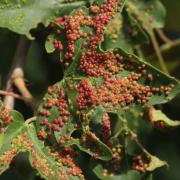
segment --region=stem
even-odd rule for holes
[[[130,164],[128,163],[128,159],[127,154],[128,156],[127,148],[124,148],[125,156],[125,161],[128,168],[130,168]],[[127,139],[128,138],[124,137],[125,139],[124,143],[124,147],[127,147]]]
[[[15,98],[12,96],[8,95],[4,97],[4,103],[3,103],[5,108],[8,109],[12,110],[13,109],[14,109],[15,102]]]
[[[136,52],[137,56],[143,59],[145,59],[144,55],[140,47],[135,47]]]
[[[139,141],[138,138],[135,138],[134,140],[136,143],[140,148],[147,156],[151,156],[151,155],[144,147]],[[131,135],[135,134],[129,127],[128,130],[131,134]]]
[[[13,92],[13,83],[14,83],[23,96],[25,101],[26,100],[32,98],[32,97],[26,87],[24,81],[23,67],[25,63],[26,56],[29,48],[30,42],[25,36],[21,36],[19,40],[19,41],[13,60],[12,65],[9,72],[8,77],[8,79],[6,85],[6,91],[11,92]],[[10,95],[7,94],[4,99],[4,103],[5,107],[9,107],[11,109],[15,108],[14,107],[14,97]]]
[[[161,53],[159,45],[155,36],[154,32],[152,31],[150,34],[150,36],[152,43],[154,49],[158,58],[158,60],[162,70],[167,74],[169,75],[169,73],[165,63],[165,61]]]
[[[24,66],[27,53],[29,48],[30,42],[25,36],[21,36],[19,40],[17,48],[14,56],[13,61],[8,77],[8,79],[10,79],[13,73],[16,68],[22,68]]]
[[[17,94],[11,92],[3,91],[5,90],[0,90],[0,95],[9,96],[11,96],[17,99],[23,100],[25,99],[21,96]]]
[[[24,98],[25,100],[30,101],[32,100],[32,96],[31,94],[26,87],[24,80],[24,74],[22,69],[20,68],[16,68],[13,73],[12,75],[12,79],[15,85],[18,89]]]
[[[26,124],[30,124],[36,120],[37,119],[36,115],[35,117],[32,117],[26,120],[25,123]]]
[[[167,43],[161,46],[160,48],[161,52],[163,52],[167,51],[172,48],[177,46],[180,45],[180,39],[177,39],[171,42],[172,43]]]
[[[13,96],[7,95],[4,97],[4,103],[3,103],[6,108],[9,109],[14,109],[15,99]],[[14,91],[11,89],[13,89],[11,80],[8,80],[6,86],[6,90],[10,92]]]
[[[124,129],[126,129],[128,132],[129,133],[132,135],[135,134],[127,125],[127,120],[126,119],[122,117],[118,114],[118,119],[123,123]],[[134,139],[134,140],[136,143],[140,148],[147,156],[151,156],[151,155],[143,146],[139,141],[137,137],[135,138]]]
[[[139,141],[138,139],[135,139],[136,144],[137,144],[144,153],[145,154],[148,156],[152,156],[151,155],[143,146]]]
[[[157,32],[159,36],[162,40],[163,41],[168,44],[170,44],[174,42],[166,36],[162,29],[156,29]]]
[[[180,39],[175,39],[177,40],[173,40],[171,44],[167,43],[162,45],[160,48],[161,53],[165,53],[169,51],[170,50],[172,50],[170,49],[176,47],[180,45]],[[156,54],[152,54],[149,58],[150,60],[155,58]]]

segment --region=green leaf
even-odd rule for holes
[[[163,166],[168,166],[166,162],[165,161],[161,161],[160,159],[155,156],[151,156],[150,158],[150,162],[148,167],[147,170],[148,171],[153,171],[158,168],[165,167]]]
[[[53,45],[54,39],[54,38],[52,35],[50,39],[46,41],[45,46],[47,53],[51,53],[55,51],[54,44]]]
[[[82,151],[97,159],[103,160],[102,170],[107,162],[115,168],[113,163],[119,163],[121,155],[121,148],[124,147],[123,152],[123,158],[128,157],[126,164],[131,163],[132,157],[126,152],[128,144],[125,137],[132,135],[131,129],[139,134],[140,130],[146,123],[141,115],[147,105],[152,105],[161,104],[169,101],[177,95],[180,91],[180,84],[176,79],[165,74],[136,56],[126,52],[120,48],[121,33],[119,38],[119,42],[114,46],[108,45],[108,51],[103,51],[101,46],[103,33],[105,28],[99,29],[88,24],[82,24],[79,22],[84,16],[92,20],[92,23],[100,23],[93,19],[100,18],[102,14],[94,15],[90,8],[82,8],[82,17],[78,11],[73,11],[69,17],[65,20],[66,26],[61,23],[54,23],[54,31],[51,36],[53,37],[48,43],[52,44],[56,40],[63,44],[64,49],[60,53],[61,60],[66,67],[65,72],[65,76],[62,84],[60,85],[64,93],[64,98],[57,98],[59,93],[58,88],[51,88],[54,89],[50,96],[45,96],[45,100],[48,97],[54,101],[57,99],[61,104],[65,98],[67,109],[70,114],[70,121],[67,121],[74,127],[72,133],[67,134],[68,138],[61,134],[62,129],[56,137],[57,143],[60,136],[61,147],[69,146],[73,147],[77,146]],[[137,10],[131,11],[135,1],[131,1],[126,6],[126,11],[128,19],[127,26],[132,27],[139,33],[132,41],[135,44],[139,43],[139,38],[146,42],[147,38],[142,28],[146,29],[144,23],[149,22],[150,31],[156,27],[160,27],[162,22],[160,16],[156,17],[155,22],[151,24],[149,21],[151,11],[145,18],[143,22],[137,23],[136,11],[142,11],[142,15],[147,12],[147,7],[154,5],[160,1],[150,1],[146,4],[142,1],[138,1]],[[46,115],[42,118],[48,118],[48,124],[45,130],[49,134],[53,133],[53,128],[49,128],[57,117],[62,114],[59,112],[63,109],[62,105],[60,108],[43,108],[51,113],[50,117]],[[76,32],[72,31],[77,28],[71,23],[72,18],[77,19],[77,27],[86,35],[82,36],[78,36]],[[131,174],[128,174],[128,170],[133,170],[129,166],[126,172],[117,173],[117,178],[131,178]],[[136,140],[136,134],[134,134],[134,140],[135,144],[142,152],[146,152]],[[164,166],[164,162],[156,159],[159,165],[154,165],[153,170],[162,166]],[[121,123],[112,123],[114,119],[117,120],[115,116],[122,116]],[[52,52],[54,49],[52,45],[47,44],[48,51]],[[90,43],[94,38],[98,39],[95,45]],[[108,116],[105,122],[101,122],[105,114]],[[118,32],[121,25],[117,16]],[[108,135],[108,139],[101,135],[104,127],[105,130],[103,135]],[[136,175],[140,180],[141,174],[133,171]],[[74,29],[67,31],[67,26],[72,26]],[[56,30],[61,30],[62,34],[58,35]],[[37,124],[44,119],[37,118]],[[109,42],[105,35],[105,45]],[[103,171],[98,177],[101,178],[104,173]],[[108,38],[113,34],[109,31]],[[150,161],[150,170],[153,163]],[[70,44],[67,45],[68,36]],[[98,33],[101,29],[100,38]],[[102,24],[104,28],[107,23]],[[88,41],[87,45],[82,43]],[[105,33],[108,34],[108,27]],[[119,126],[115,129],[113,126]],[[91,30],[92,32],[86,36]],[[112,151],[114,156],[112,158]]]
[[[135,47],[143,44],[148,42],[148,38],[146,34],[142,29],[140,25],[138,24],[134,18],[128,14],[124,13],[125,14],[117,14],[111,21],[108,25],[106,29],[105,35],[105,39],[103,43],[102,44],[102,48],[106,50],[108,50],[121,47],[121,49],[123,49],[129,52],[133,53],[133,48],[135,48]]]
[[[89,3],[93,5],[100,5],[106,2],[106,0],[97,0],[99,1],[93,0],[89,0]]]
[[[102,123],[102,119],[105,112],[105,110],[102,106],[98,106],[95,110],[92,110],[91,114],[92,112],[91,118],[89,124],[90,127],[93,132],[97,132],[95,133],[97,134],[101,133]]]
[[[136,19],[136,22],[140,24],[145,31],[150,32],[155,28],[160,28],[164,27],[164,23],[165,17],[166,14],[165,9],[159,0],[149,0],[145,2],[146,1],[140,0],[128,0],[126,4],[126,10],[128,14]]]
[[[91,139],[86,135],[84,134],[82,135],[83,141],[78,139],[74,139],[69,142],[70,143],[64,143],[69,146],[75,145],[82,151],[88,154],[96,159],[100,159],[101,160],[106,161],[111,160],[113,155],[111,150],[107,145],[102,142],[93,134],[93,139]]]
[[[55,42],[60,43],[61,48],[56,48],[57,51],[60,51],[60,59],[66,67],[70,65],[70,67],[66,68],[65,74],[66,76],[72,74],[70,73],[76,69],[79,65],[79,61],[73,61],[76,59],[80,59],[83,52],[86,52],[89,47],[90,47],[90,42],[88,45],[89,38],[91,38],[95,37],[98,33],[98,29],[97,29],[93,26],[87,23],[83,24],[80,24],[85,20],[81,20],[81,22],[79,22],[80,27],[79,27],[85,36],[81,36],[74,41],[72,45],[73,45],[71,49],[71,45],[70,40],[72,37],[76,38],[76,34],[73,33],[75,32],[68,31],[67,26],[64,26],[66,23],[70,25],[70,27],[72,26],[71,21],[72,18],[78,19],[80,18],[84,18],[83,14],[88,15],[87,16],[90,20],[95,22],[95,17],[99,15],[95,13],[95,14],[91,12],[91,8],[83,7],[81,9],[84,13],[79,17],[77,9],[72,12],[68,18],[59,23],[57,21],[59,20],[52,22],[52,23],[54,27],[51,34],[49,35],[47,40],[46,45],[47,52],[51,52],[56,49],[53,48]],[[117,5],[122,8],[125,6],[123,6],[125,1],[123,0],[118,0],[118,1],[114,3],[120,2],[123,4],[121,5]],[[68,52],[73,48],[73,52],[74,53],[70,52],[71,57],[67,57]],[[118,8],[114,8],[113,11],[118,14],[119,13]],[[104,23],[104,27],[106,27],[106,23]],[[58,32],[57,34],[57,30],[61,33],[59,34]],[[102,12],[99,14],[103,14]]]
[[[0,130],[1,138],[4,139],[5,139],[6,143],[9,139],[12,139],[12,137],[16,136],[17,132],[18,134],[20,130],[21,131],[22,126],[24,122],[24,118],[23,118],[22,114],[14,110],[10,110],[4,107],[2,102],[0,100]],[[3,144],[3,141],[0,144],[0,145]]]
[[[43,142],[38,139],[37,137],[36,130],[33,125],[29,125],[27,128],[27,135],[26,139],[27,143],[32,144],[33,144],[32,150],[27,147],[25,147],[28,152],[29,152],[30,156],[30,160],[32,167],[36,168],[40,175],[46,179],[51,179],[56,180],[56,179],[61,177],[62,178],[68,177],[68,178],[73,180],[82,179],[83,175],[81,173],[81,169],[77,175],[72,175],[68,172],[75,170],[73,171],[77,170],[76,168],[80,169],[71,155],[67,154],[67,156],[64,151],[64,155],[59,152],[59,153],[54,150],[50,147],[44,147]],[[67,160],[68,160],[70,164],[64,163],[66,159]]]
[[[67,90],[66,83],[63,81],[59,83],[48,89],[51,89],[51,93],[47,93],[44,97],[43,99],[44,99],[39,108],[39,113],[37,112],[36,126],[38,134],[39,137],[42,138],[41,135],[46,134],[45,139],[47,138],[48,140],[48,133],[51,132],[50,136],[52,137],[55,136],[56,140],[56,142],[61,144],[61,146],[70,146],[74,145],[78,146],[80,150],[85,152],[93,156],[96,156],[96,152],[97,153],[101,154],[96,158],[104,160],[108,160],[112,158],[112,153],[110,149],[94,135],[90,134],[94,137],[92,140],[91,136],[87,136],[83,126],[81,128],[82,132],[83,130],[82,138],[85,138],[83,143],[78,140],[80,139],[75,139],[71,137],[72,133],[77,130],[77,126],[75,129],[75,124],[79,124],[79,119],[72,116],[71,111],[71,105],[68,103],[68,96],[65,93],[65,96],[67,99],[65,99],[64,104],[66,101],[67,105],[67,112],[70,113],[67,120],[66,121],[62,127],[59,125],[55,123],[54,124],[55,120],[59,118],[63,120],[66,116],[60,114],[64,112],[60,110],[56,103],[56,106],[55,104],[50,107],[46,108],[46,103],[47,105],[49,98],[51,102],[53,102],[58,101],[62,103],[62,99],[58,99],[58,97],[60,90],[64,90],[64,94]],[[50,113],[50,116],[46,117],[46,116],[41,114],[42,110],[43,111]],[[42,125],[42,123],[46,118],[49,125],[48,126]],[[57,127],[59,130],[57,131],[50,127],[52,126],[52,125]],[[66,136],[70,137],[70,141],[66,141]],[[64,139],[65,143],[60,143],[62,139]],[[93,147],[88,146],[88,144],[93,144]],[[81,127],[78,127],[78,131],[79,129]],[[94,153],[93,151],[94,148]]]
[[[164,88],[169,86],[174,83],[174,87],[173,87],[171,92],[166,95],[165,94],[165,89],[164,92],[161,94],[155,93],[154,95],[149,98],[148,104],[154,105],[158,104],[162,104],[167,102],[173,99],[176,95],[180,93],[179,86],[180,88],[180,84],[178,80],[171,76],[167,75],[140,58],[134,55],[129,54],[131,53],[127,53],[124,51],[120,50],[120,52],[124,57],[126,60],[135,65],[136,68],[133,70],[131,71],[135,71],[138,72],[137,67],[143,64],[147,67],[145,68],[146,72],[138,82],[141,84],[148,85],[151,87],[159,87],[163,86]],[[152,82],[150,79],[148,82],[148,76],[151,75],[152,75]]]
[[[5,136],[6,142],[4,142],[0,150],[0,173],[4,172],[9,166],[12,160],[18,153],[23,152],[28,152],[29,154],[30,164],[31,162],[32,167],[36,169],[43,178],[47,179],[51,179],[55,180],[60,177],[64,178],[67,177],[73,180],[80,179],[84,178],[83,177],[80,168],[77,164],[74,159],[75,158],[70,155],[62,152],[62,155],[54,150],[50,147],[45,147],[43,142],[38,139],[35,127],[34,128],[33,124],[28,125],[23,124],[17,129],[13,129],[13,128],[9,126],[9,130],[14,130],[14,131],[10,137],[8,130]],[[78,170],[77,174],[72,175],[68,173],[74,170]],[[65,159],[66,161],[67,159],[70,164],[66,166]],[[16,125],[17,127],[17,122]]]
[[[47,26],[54,16],[61,15],[69,12],[75,8],[84,5],[85,3],[84,1],[80,1],[71,3],[64,3],[63,0],[50,0],[52,1],[46,0],[19,0],[21,1],[15,0],[17,1],[11,0],[2,0],[0,3],[0,27],[4,27],[8,28],[16,33],[25,35],[29,38],[32,39],[32,37],[30,33],[30,30],[36,28],[39,23],[43,23],[46,27]]]
[[[107,2],[107,0],[97,0],[99,1],[95,0],[88,0],[90,4],[95,5],[101,5]],[[122,2],[123,4],[127,1],[125,0],[119,0],[119,2]]]
[[[1,140],[0,145],[0,174],[6,170],[8,168],[11,161],[18,152],[16,151],[12,145],[12,141],[20,134],[24,131],[25,128],[24,123],[24,119],[22,115],[18,112],[14,111],[11,111],[9,115],[13,117],[13,122],[10,122],[12,123],[8,125],[7,129],[3,132],[0,133]]]
[[[62,43],[63,48],[64,49],[59,52],[60,56],[60,60],[62,60],[67,52],[68,43],[67,34],[65,27],[61,27],[57,22],[52,22],[54,26],[53,32],[47,37],[50,37],[46,40],[45,47],[47,52],[50,53],[51,53],[55,51],[54,42],[57,41]],[[79,37],[74,43],[75,47],[74,45],[75,50],[73,51],[75,51],[73,59],[78,59],[80,58],[82,53],[86,51],[89,45],[84,48],[82,48],[82,43],[86,41],[88,39],[84,37]],[[65,73],[66,74],[68,74],[75,70],[73,69],[79,66],[79,62],[75,61],[71,62],[71,65]],[[94,35],[94,30],[92,27],[88,26],[82,26],[82,31],[87,34],[91,31],[92,31]],[[81,7],[81,8],[84,12],[90,16],[91,16],[88,8],[84,6]],[[75,17],[77,12],[77,8],[70,13],[70,16]],[[57,29],[58,30],[60,30],[61,34],[56,34]]]
[[[75,130],[73,122],[73,118],[70,112],[70,106],[67,98],[65,92],[66,92],[64,87],[65,85],[64,81],[58,83],[51,87],[49,87],[49,92],[44,96],[43,100],[40,105],[37,112],[37,116],[36,125],[38,133],[43,131],[45,133],[45,137],[44,137],[46,140],[48,132],[55,135],[58,143],[60,139],[60,138],[66,135],[70,136],[73,132]],[[61,111],[61,109],[59,105],[59,103],[65,105],[65,109]],[[42,121],[47,120],[49,125],[42,125]],[[58,130],[53,130],[53,128],[51,128],[51,125],[55,126]],[[58,121],[62,121],[59,125],[57,121],[58,117],[60,120]],[[59,96],[62,91],[62,97],[59,97]],[[43,112],[47,113],[50,115],[43,114]],[[63,115],[63,112],[66,111],[66,114]],[[50,105],[50,106],[47,105],[51,104]],[[56,118],[56,123],[55,121]],[[63,99],[63,103],[62,101]]]
[[[86,78],[84,74],[83,80],[79,79],[77,80],[70,77],[65,78],[63,81],[55,85],[49,89],[49,93],[45,96],[43,102],[40,106],[37,116],[36,126],[39,134],[39,132],[43,134],[44,132],[49,135],[55,134],[56,140],[59,144],[60,139],[66,140],[65,136],[69,136],[70,141],[62,145],[72,146],[74,144],[78,146],[81,151],[84,151],[93,156],[94,156],[94,152],[87,146],[86,137],[86,132],[95,133],[97,137],[95,137],[94,144],[98,144],[96,148],[98,152],[105,153],[98,158],[103,160],[110,159],[110,152],[104,143],[103,139],[101,136],[102,125],[101,120],[103,113],[120,113],[123,117],[128,119],[128,126],[138,132],[139,132],[140,124],[144,123],[142,120],[141,113],[146,105],[153,105],[167,102],[179,93],[179,82],[175,79],[166,75],[152,66],[133,55],[127,53],[120,49],[116,49],[112,55],[120,54],[124,60],[121,64],[124,64],[125,68],[121,71],[117,72],[118,73],[109,77],[113,80],[118,77],[121,85],[124,79],[125,83],[129,75],[136,73],[142,73],[142,76],[138,80],[134,79],[133,83],[137,83],[137,88],[146,88],[155,89],[144,103],[136,101],[140,97],[135,95],[133,101],[127,103],[125,102],[123,107],[117,102],[114,106],[113,104],[119,97],[119,100],[125,91],[121,92],[122,88],[118,88],[118,84],[110,84],[108,89],[107,87],[107,97],[113,97],[114,87],[117,87],[115,93],[119,95],[114,101],[108,100],[107,102],[103,101],[93,105],[93,108],[90,107],[86,110],[79,109],[78,103],[78,99],[80,95],[77,88],[81,82],[87,82],[87,86],[94,91],[101,89],[101,87],[111,81],[106,82],[105,77],[92,77]],[[64,118],[62,114],[63,108],[59,108],[57,103],[65,103],[67,107],[65,111],[67,111],[69,115],[65,125],[57,131],[51,127],[55,125],[54,120],[59,117]],[[80,138],[84,138],[84,144],[82,140],[77,139],[73,143],[72,134],[78,130],[82,131]],[[97,92],[97,100],[102,98],[106,95],[100,93],[106,92],[106,88],[102,92]],[[43,127],[41,123],[47,118],[49,125]],[[120,133],[123,127],[120,127],[120,131],[111,129],[113,132]],[[132,87],[128,87],[128,93],[135,90]],[[61,90],[64,94],[63,97],[59,97]],[[159,92],[159,88],[163,86],[163,91]],[[47,103],[51,103],[51,107],[47,107]],[[131,68],[126,69],[126,65],[128,68],[131,64]],[[75,74],[81,73],[79,70]],[[46,114],[42,115],[43,110]],[[107,68],[105,72],[109,72]],[[73,93],[68,88],[72,89]],[[165,93],[167,89],[168,94]],[[143,90],[140,95],[144,93]],[[171,88],[170,92],[168,88]],[[76,114],[77,110],[79,114]],[[49,113],[51,115],[45,115]],[[157,87],[158,91],[156,91]]]
[[[117,174],[113,174],[109,173],[108,175],[107,170],[108,169],[105,169],[101,163],[93,162],[92,160],[91,165],[93,171],[99,179],[106,180],[132,180],[132,179],[135,180],[140,180],[142,176],[143,175],[138,172],[133,170],[126,171],[128,172],[124,172]]]
[[[166,116],[161,110],[156,110],[155,108],[151,107],[150,107],[147,109],[148,115],[149,120],[153,123],[160,122],[164,122],[162,123],[166,126],[164,127],[173,127],[180,126],[180,121],[171,120],[171,119]]]
[[[146,107],[144,107],[140,105],[130,105],[128,111],[120,110],[118,113],[121,119],[118,120],[118,122],[122,124],[122,118],[126,120],[127,122],[127,126],[131,129],[132,129],[134,133],[136,133],[139,137],[143,137],[148,134],[152,132],[152,127],[150,123],[147,123],[146,111]],[[122,127],[119,127],[119,129],[120,133],[122,131]],[[116,129],[117,133],[115,136],[119,135],[118,134],[118,132]],[[118,127],[116,127],[117,128],[118,130]]]
[[[118,110],[114,108],[112,104],[114,103],[113,101],[105,102],[104,101],[100,102],[100,104],[103,108],[105,103],[106,104],[110,107],[105,110],[111,112],[116,112],[120,110],[124,111],[127,107],[131,109],[131,105],[135,105],[134,106],[138,105],[138,104],[142,106],[147,105],[151,105],[162,104],[167,102],[174,98],[180,91],[180,85],[178,81],[174,78],[165,74],[159,70],[155,68],[146,62],[136,56],[135,56],[120,49],[116,49],[112,55],[113,56],[117,55],[118,54],[123,58],[123,62],[120,63],[127,67],[132,66],[132,68],[124,68],[115,73],[109,79],[115,80],[117,76],[120,79],[121,83],[130,75],[136,73],[141,74],[141,77],[137,80],[133,81],[137,83],[137,86],[141,86],[143,88],[150,88],[152,93],[151,95],[147,97],[147,100],[143,103],[139,103],[137,102],[135,97],[132,97],[135,99],[129,103],[124,103],[124,107],[120,107],[120,103],[116,103],[116,108],[117,106]],[[91,88],[95,91],[99,90],[106,83],[107,83],[102,76],[98,76],[100,77],[94,77],[86,78],[86,80]],[[75,75],[80,74],[82,73],[78,68],[75,72],[70,72],[72,77],[74,73]],[[118,85],[116,84],[110,83],[108,84],[112,86],[109,90],[107,87],[107,93],[111,93],[111,90],[113,86]],[[104,71],[108,73],[110,69],[106,68]],[[98,92],[97,99],[102,98]],[[123,94],[121,94],[121,89],[119,89],[119,95],[120,93],[123,97]],[[128,92],[132,92],[130,87]],[[96,71],[97,71],[98,74],[98,68]],[[86,74],[84,74],[85,78]],[[83,79],[81,82],[84,81]],[[113,93],[112,96],[114,96]],[[117,66],[119,65],[114,65]]]

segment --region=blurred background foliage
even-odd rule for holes
[[[48,86],[53,84],[61,79],[63,75],[60,65],[57,60],[58,56],[56,55],[48,55],[45,50],[44,45],[46,34],[42,26],[38,26],[38,31],[32,33],[36,36],[36,40],[32,42],[29,50],[27,59],[25,67],[25,74],[27,85],[29,89],[32,93],[38,102],[43,96],[46,91]],[[156,154],[160,159],[165,160],[169,163],[169,168],[167,169],[158,170],[154,175],[154,180],[160,180],[158,179],[169,180],[180,180],[180,129],[178,128],[172,130],[164,131],[154,130],[143,143],[148,150],[154,154]],[[0,29],[0,89],[3,89],[5,84],[6,80],[14,54],[17,44],[19,37],[18,35],[6,29]],[[164,30],[167,36],[174,40],[180,38],[180,0],[162,0],[162,2],[165,6],[167,10],[166,26]],[[165,47],[163,54],[170,72],[174,76],[180,80],[180,44],[167,50]],[[17,164],[17,169],[20,170],[15,172],[13,167],[2,175],[0,179],[14,179],[12,180],[21,179],[25,179],[21,176],[25,177],[31,170],[27,163],[27,156],[23,154],[15,160],[22,163]],[[179,105],[180,99],[180,95],[169,103],[163,106],[163,110],[167,115],[173,119],[180,119],[180,111]],[[16,109],[23,113],[25,118],[32,117],[33,110],[21,101],[16,101]],[[154,55],[153,48],[150,49],[147,44],[144,48],[146,56],[149,57],[151,63],[158,67],[157,59]],[[33,172],[29,178],[27,179],[33,179]],[[159,43],[162,43],[159,38]],[[143,136],[142,139],[143,142]]]

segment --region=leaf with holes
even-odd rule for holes
[[[62,85],[66,84],[62,82],[58,84],[57,84],[52,87],[49,88],[49,93],[46,94],[41,105],[40,104],[39,110],[37,116],[36,125],[39,138],[45,140],[43,139],[48,139],[51,141],[53,136],[54,138],[55,136],[55,141],[61,145],[62,146],[71,146],[75,144],[79,147],[79,149],[93,156],[97,156],[97,158],[104,160],[109,160],[112,156],[112,154],[109,148],[94,135],[90,131],[89,133],[84,129],[83,124],[83,122],[81,127],[80,120],[78,117],[77,119],[75,115],[72,116],[69,101],[67,94],[64,94],[66,88],[67,87]],[[77,130],[82,130],[83,132],[82,136],[82,140],[72,138],[72,133],[76,131]]]
[[[103,21],[99,19],[103,18],[104,12],[99,10],[105,8],[102,4],[99,9],[97,6],[83,7],[77,10],[74,10],[70,15],[65,18],[59,17],[54,20],[51,25],[52,29],[52,33],[48,37],[45,45],[47,52],[51,53],[55,50],[60,52],[60,59],[66,68],[71,64],[72,64],[65,73],[66,75],[71,73],[74,69],[74,68],[79,66],[79,62],[73,60],[80,59],[82,54],[86,52],[90,48],[99,45],[99,41],[103,42],[103,35],[104,29],[102,25],[107,26],[108,22],[114,15],[119,13],[120,9],[118,8],[123,8],[124,4],[124,0],[119,0],[116,2],[111,2],[113,8],[107,9],[109,13],[107,20]],[[101,30],[98,28],[101,27]],[[75,23],[73,23],[74,21],[75,19]],[[93,40],[95,43],[94,45]]]
[[[32,37],[30,33],[30,30],[36,28],[39,23],[43,23],[46,27],[47,26],[54,16],[65,14],[76,8],[85,4],[85,2],[83,1],[76,2],[70,3],[64,3],[63,0],[50,0],[52,1],[46,0],[22,0],[18,1],[8,0],[2,0],[0,3],[0,27],[4,27],[8,28],[16,33],[25,35],[29,38],[32,39]]]

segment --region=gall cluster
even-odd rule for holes
[[[92,5],[87,9],[80,8],[72,15],[57,18],[54,23],[50,24],[50,28],[56,35],[58,40],[53,40],[53,44],[55,49],[58,51],[63,51],[65,52],[62,59],[60,60],[65,64],[63,65],[68,66],[69,64],[74,58],[77,52],[76,42],[80,40],[81,39],[83,39],[83,43],[81,43],[81,47],[77,47],[82,49],[82,51],[84,50],[85,55],[81,57],[81,62],[87,61],[86,60],[86,56],[88,59],[88,54],[94,54],[94,59],[96,56],[96,47],[102,42],[104,38],[103,37],[105,29],[104,28],[116,14],[117,12],[121,12],[121,9],[122,3],[117,1],[118,0],[107,0],[107,3],[99,6],[92,6]],[[60,40],[63,32],[67,33],[66,34],[67,43],[63,46],[64,42]],[[49,41],[53,38],[49,35],[47,40]]]
[[[134,156],[132,169],[137,170],[135,171],[143,172],[141,173],[145,172],[149,165],[147,164],[149,163],[145,163],[140,155],[139,155],[135,157]]]
[[[40,139],[46,139],[46,137],[51,135],[53,131],[54,133],[55,131],[59,132],[65,126],[68,121],[70,114],[70,113],[68,110],[68,105],[66,101],[63,89],[58,87],[59,86],[49,87],[48,94],[49,94],[47,98],[44,98],[44,102],[41,109],[38,112],[42,119],[40,124],[43,128],[39,130],[38,134]],[[52,115],[51,112],[50,112],[52,108],[56,108],[58,113],[57,117],[55,118],[50,122],[49,119],[51,116]],[[53,94],[57,94],[57,96],[53,98]]]
[[[80,146],[93,153],[93,158],[97,159],[104,154],[99,149],[98,138],[89,128],[89,123],[86,117],[88,111],[100,106],[104,108],[106,112],[116,112],[122,109],[128,110],[128,106],[132,104],[143,105],[149,101],[152,96],[168,96],[174,87],[174,85],[155,87],[149,86],[159,75],[151,74],[145,64],[141,64],[134,61],[135,57],[131,56],[127,57],[124,53],[119,50],[112,52],[101,52],[98,46],[103,42],[104,38],[105,27],[115,16],[119,12],[121,12],[122,3],[116,0],[107,0],[107,3],[99,6],[91,6],[88,8],[79,8],[70,15],[58,18],[50,25],[50,29],[54,32],[54,36],[48,35],[48,41],[53,41],[54,48],[61,53],[61,60],[65,67],[68,67],[73,61],[77,62],[76,72],[87,76],[77,81],[72,81],[73,90],[76,97],[72,97],[73,102],[69,101],[66,87],[54,86],[48,90],[48,96],[44,98],[44,102],[38,113],[41,118],[40,124],[41,128],[38,133],[39,138],[44,140],[54,133],[64,131],[68,122],[72,118],[74,128],[83,131],[83,136],[79,135]],[[112,147],[109,141],[111,137],[111,122],[108,113],[105,113],[101,120],[101,133],[103,141],[113,152],[113,158],[108,162],[113,168],[113,172],[118,174],[121,170],[121,147]],[[55,154],[55,157],[65,166],[74,167],[68,171],[69,175],[79,176],[83,178],[81,169],[76,165],[72,159],[70,150],[65,153]],[[144,173],[148,166],[140,156],[134,157],[133,169]],[[71,135],[66,134],[61,136],[58,140],[59,145],[63,146],[66,142],[74,140]],[[105,169],[104,176],[109,175],[109,172]],[[55,110],[56,117],[52,114]],[[67,39],[64,42],[63,38]],[[67,133],[70,130],[66,129]]]
[[[14,120],[14,117],[11,115],[10,110],[6,109],[3,105],[1,108],[0,106],[0,112],[1,110],[0,117],[0,133],[4,132],[6,127]]]

